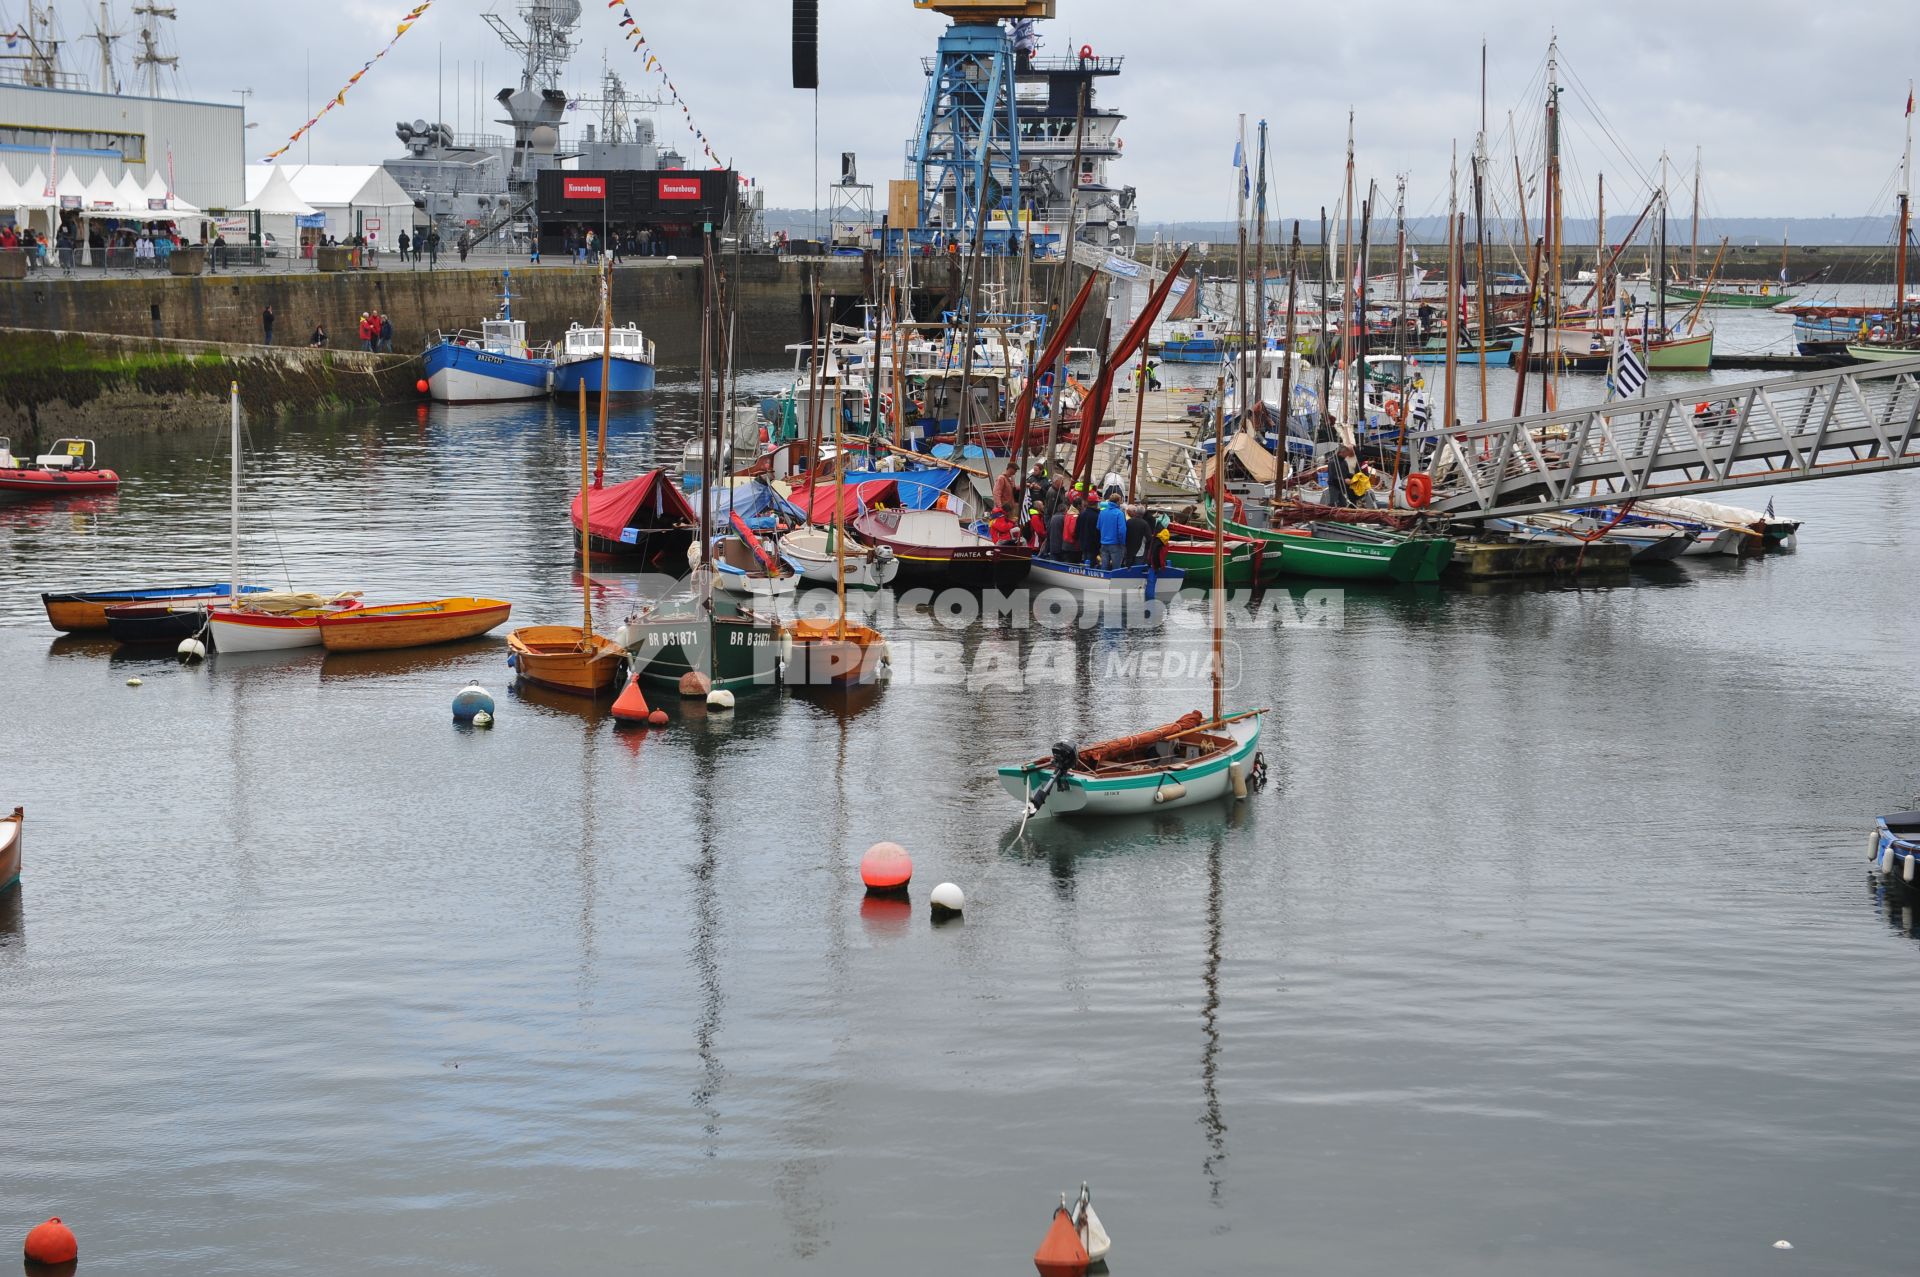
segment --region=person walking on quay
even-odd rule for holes
[[[371,353],[375,347],[375,337],[377,329],[369,313],[363,312],[359,319],[357,330],[357,336],[363,351]]]
[[[390,317],[383,313],[378,315],[379,333],[379,343],[377,348],[382,351],[392,353],[393,328]]]
[[[71,227],[63,222],[56,234],[56,249],[63,274],[71,274],[73,266],[74,239]]]
[[[409,261],[409,253],[412,243],[411,238],[406,230],[402,229],[399,233],[397,241],[397,246],[400,262],[405,263]]]
[[[1110,489],[1100,508],[1097,522],[1100,566],[1103,570],[1118,570],[1123,566],[1127,539],[1127,515],[1120,505],[1118,489]]]
[[[274,308],[270,304],[263,308],[261,319],[263,334],[263,344],[272,346],[275,320]]]
[[[463,264],[466,260],[472,245],[471,232],[463,230],[457,240],[456,245],[459,259]]]
[[[210,256],[212,264],[211,273],[217,273],[226,265],[226,242],[223,234],[217,233],[212,243]]]
[[[541,256],[541,248],[540,229],[536,226],[532,230],[529,240],[530,265],[536,266],[540,264]]]
[[[437,259],[440,248],[441,240],[437,227],[429,227],[427,234],[427,242],[430,270],[437,268]]]

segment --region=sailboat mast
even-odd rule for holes
[[[1689,260],[1689,280],[1699,281],[1698,262],[1700,199],[1701,175],[1701,148],[1696,145],[1696,167],[1693,181],[1691,223],[1691,236]]]
[[[1487,43],[1483,37],[1481,55],[1480,100],[1480,129],[1475,148],[1473,188],[1476,247],[1476,312],[1475,339],[1479,346],[1478,373],[1480,396],[1480,420],[1485,421],[1488,415],[1487,382],[1487,348],[1489,337],[1486,310],[1487,283],[1485,257],[1485,234],[1484,217],[1487,170],[1487,125],[1486,121]]]
[[[1249,329],[1247,313],[1247,237],[1246,214],[1247,190],[1245,158],[1245,113],[1239,116],[1238,142],[1236,152],[1240,159],[1235,176],[1237,205],[1236,216],[1237,237],[1235,310],[1238,331],[1235,344],[1237,351],[1236,400],[1241,419],[1245,421],[1248,410],[1247,383],[1247,337]],[[1216,467],[1223,459],[1216,454]]]
[[[1255,348],[1254,394],[1264,403],[1261,387],[1264,380],[1264,360],[1266,317],[1268,308],[1265,257],[1267,222],[1267,122],[1262,118],[1257,128],[1259,154],[1257,188],[1255,205],[1256,228],[1255,275],[1257,286],[1255,301]]]
[[[1221,375],[1216,391],[1214,470],[1214,537],[1211,600],[1212,658],[1212,715],[1215,723],[1223,718],[1223,635],[1225,620],[1224,546],[1226,475],[1224,444],[1224,375]]]
[[[1604,173],[1597,175],[1596,232],[1596,255],[1593,269],[1595,290],[1594,295],[1596,306],[1604,310],[1607,300],[1607,281],[1604,275],[1606,260],[1606,228],[1604,185]]]
[[[1351,329],[1349,316],[1353,313],[1354,263],[1353,259],[1354,215],[1354,112],[1350,110],[1346,153],[1344,206],[1345,230],[1343,239],[1344,257],[1340,327],[1340,354],[1343,364],[1342,419],[1350,426],[1355,419],[1352,402],[1354,369],[1349,339]]]
[[[1395,253],[1395,310],[1393,351],[1397,354],[1405,353],[1411,345],[1407,342],[1406,250],[1405,203],[1406,173],[1397,177],[1396,208],[1395,214],[1396,228]]]
[[[1658,227],[1657,268],[1654,290],[1657,307],[1657,331],[1663,339],[1667,330],[1666,296],[1665,291],[1667,280],[1667,237],[1668,186],[1667,157],[1664,151],[1661,158],[1660,215]],[[1653,338],[1651,334],[1643,334],[1643,347],[1649,346]]]
[[[1912,123],[1914,99],[1913,83],[1910,79],[1906,118],[1906,140],[1901,169],[1901,191],[1899,199],[1898,237],[1896,250],[1895,311],[1895,338],[1905,336],[1905,291],[1907,280],[1907,244],[1911,213]]]
[[[593,481],[596,487],[603,483],[608,417],[608,394],[610,379],[612,320],[611,307],[612,253],[605,253],[601,267],[601,304],[603,315],[603,346],[601,388],[598,413],[598,442]]]
[[[584,378],[579,389],[580,490],[581,498],[581,560],[583,611],[582,646],[591,645],[592,629],[590,543],[590,533],[589,434],[587,394]]]
[[[1293,415],[1293,384],[1292,379],[1297,290],[1296,284],[1300,255],[1300,223],[1295,219],[1287,259],[1287,299],[1281,355],[1281,383],[1279,431],[1283,439],[1287,436]],[[1283,445],[1281,452],[1283,470],[1285,449]],[[1284,474],[1277,474],[1278,478],[1285,479]]]
[[[1551,336],[1549,355],[1542,368],[1542,411],[1553,411],[1553,385],[1562,357],[1561,343],[1562,271],[1563,226],[1561,216],[1559,129],[1557,66],[1557,43],[1550,40],[1547,80],[1547,200],[1544,216],[1549,246],[1548,273],[1548,330]]]
[[[1446,344],[1442,423],[1444,429],[1452,429],[1456,416],[1456,361],[1459,344],[1458,324],[1462,292],[1459,266],[1462,256],[1455,227],[1459,223],[1457,177],[1457,142],[1449,176],[1449,209],[1448,216],[1446,306]]]
[[[231,440],[230,547],[231,592],[229,596],[229,604],[237,604],[241,598],[240,575],[240,492],[241,457],[241,411],[238,384],[236,379],[230,383],[231,417]]]

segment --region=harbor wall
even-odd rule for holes
[[[348,409],[410,396],[418,376],[417,362],[409,356],[213,343],[114,334],[0,329],[0,434],[10,438],[15,455],[29,455],[62,435],[99,438],[206,428],[224,421],[230,384],[238,381],[247,411],[256,416]]]
[[[262,311],[274,308],[276,346],[304,347],[316,324],[325,326],[334,351],[356,350],[360,314],[377,310],[393,320],[395,351],[416,354],[434,332],[476,328],[499,307],[500,274],[493,269],[420,269],[388,263],[383,269],[330,273],[301,269],[282,274],[210,274],[194,277],[103,277],[97,270],[41,271],[21,281],[0,281],[0,328],[256,345],[263,341]],[[737,339],[746,358],[778,358],[787,344],[805,340],[810,328],[812,284],[817,275],[823,296],[835,298],[838,317],[856,320],[868,273],[860,258],[786,259],[756,254],[721,268],[738,279]],[[637,322],[656,345],[662,365],[697,367],[703,289],[699,261],[638,260],[623,264],[614,271],[614,311],[617,322]],[[536,343],[560,338],[572,322],[592,322],[598,312],[598,282],[592,267],[514,263],[511,277],[514,311]]]

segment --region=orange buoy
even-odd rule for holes
[[[662,727],[668,723],[668,715],[662,710],[656,708],[648,715],[647,722],[651,727]]]
[[[611,713],[616,720],[629,723],[645,723],[651,721],[652,710],[647,701],[641,688],[639,678],[636,674],[631,676],[627,686],[619,695],[611,708]]]
[[[1042,1277],[1083,1277],[1091,1261],[1067,1208],[1063,1204],[1056,1211],[1047,1234],[1034,1256],[1036,1268]]]
[[[25,1239],[24,1258],[31,1263],[54,1265],[75,1262],[78,1251],[76,1235],[57,1217],[53,1217],[32,1229]]]
[[[907,890],[912,874],[912,862],[906,850],[897,843],[883,841],[872,846],[862,857],[860,868],[862,880],[869,893],[899,893]]]
[[[1414,472],[1406,478],[1406,501],[1409,506],[1416,509],[1423,508],[1432,501],[1432,476],[1423,472]]]
[[[690,671],[680,677],[678,689],[681,696],[691,698],[703,698],[712,690],[711,681],[706,674],[696,671]]]
[[[416,392],[423,395],[428,393],[429,389],[429,382],[425,379],[421,379],[416,382]]]

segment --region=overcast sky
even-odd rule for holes
[[[1310,6],[1270,0],[1059,0],[1060,18],[1042,25],[1046,55],[1067,55],[1084,44],[1127,61],[1101,100],[1128,113],[1115,180],[1138,187],[1146,221],[1231,217],[1236,115],[1272,120],[1275,212],[1306,217],[1338,199],[1348,107],[1356,112],[1359,172],[1391,191],[1395,173],[1409,174],[1409,214],[1444,212],[1450,147],[1470,149],[1478,124],[1480,39],[1487,36],[1494,188],[1512,204],[1514,146],[1505,124],[1513,111],[1524,152],[1537,147],[1545,50],[1552,27],[1579,89],[1566,98],[1567,215],[1591,215],[1595,174],[1606,173],[1609,214],[1632,216],[1663,148],[1690,172],[1696,145],[1704,148],[1706,211],[1723,216],[1847,216],[1886,211],[1901,150],[1908,80],[1920,67],[1920,29],[1906,0],[1669,0],[1665,3],[1479,3],[1473,6],[1381,0]],[[789,7],[785,0],[713,0],[691,3],[628,2],[716,150],[766,186],[770,206],[808,207],[813,183],[813,95],[790,90]],[[229,101],[250,86],[251,159],[261,159],[387,40],[411,0],[177,0],[183,90],[194,98]],[[898,176],[925,84],[920,65],[946,24],[906,0],[825,0],[818,148],[823,181],[836,181],[839,152],[857,151],[866,182]],[[479,15],[490,8],[511,13],[522,0],[440,0],[317,128],[310,153],[316,162],[372,162],[398,154],[394,122],[434,116],[442,55],[446,121],[472,129],[479,67],[488,93],[517,80],[517,65]],[[594,96],[603,57],[638,91],[656,84],[621,40],[606,0],[583,0],[578,50],[563,79],[569,93]],[[697,156],[676,109],[658,115],[662,139]],[[85,33],[94,2],[61,4],[68,40]],[[74,43],[69,66],[90,71],[95,63]],[[0,14],[18,15],[19,0],[0,0]],[[1676,180],[1674,204],[1683,213],[1687,197]],[[262,22],[269,8],[287,24]]]

